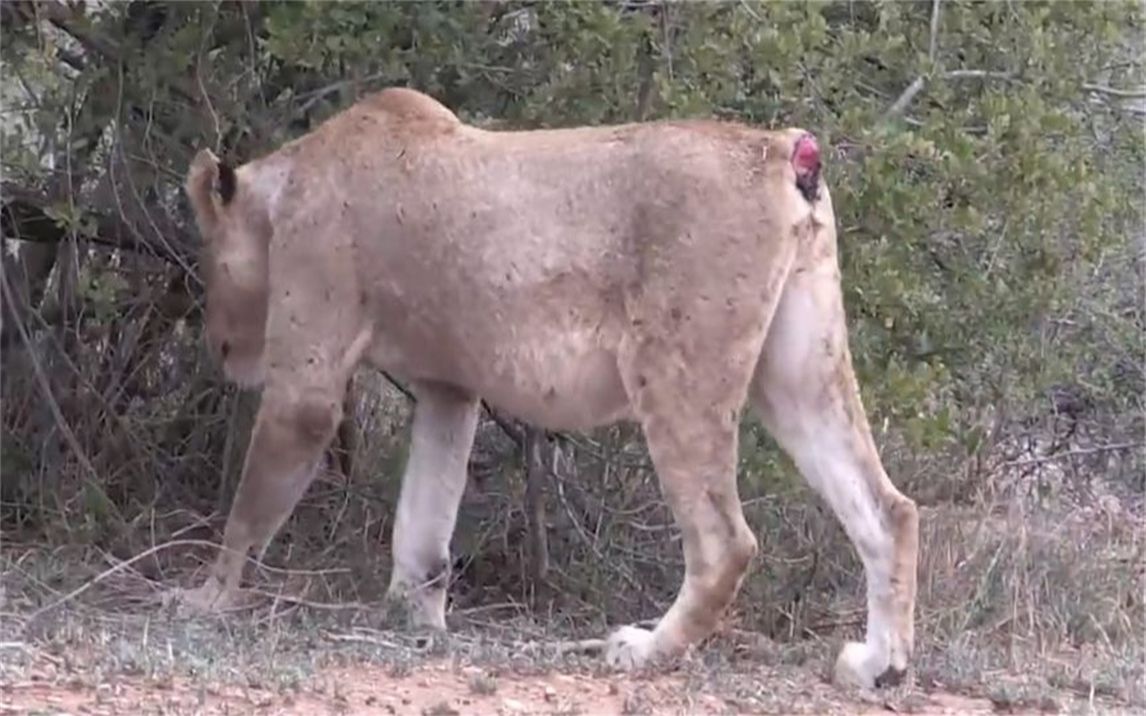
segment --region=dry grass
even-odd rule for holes
[[[214,377],[191,380],[161,402],[137,405],[140,415],[116,422],[92,405],[72,407],[91,419],[72,427],[101,467],[120,454],[130,456],[103,481],[93,481],[60,445],[49,442],[34,470],[21,463],[41,417],[27,387],[4,375],[4,541],[0,557],[0,678],[11,684],[47,657],[95,680],[116,674],[211,683],[256,683],[276,692],[301,688],[325,669],[356,659],[383,666],[388,678],[403,678],[442,656],[491,668],[462,681],[473,697],[501,697],[504,676],[581,668],[597,675],[596,659],[541,647],[556,641],[600,637],[610,626],[657,616],[672,602],[682,571],[679,539],[635,429],[622,427],[556,440],[547,499],[551,570],[541,583],[530,576],[521,462],[515,445],[492,420],[482,423],[453,550],[456,557],[450,619],[456,635],[428,646],[381,628],[392,514],[405,447],[409,408],[402,395],[373,375],[359,375],[354,412],[361,432],[349,477],[328,471],[316,482],[259,567],[248,569],[255,607],[227,620],[185,621],[166,613],[161,598],[167,588],[194,583],[219,539],[254,399],[227,389],[210,401]],[[900,708],[934,689],[992,699],[998,708],[1145,708],[1142,499],[1125,476],[1141,470],[1141,451],[1093,452],[1084,444],[1067,460],[1047,460],[1000,449],[974,471],[944,455],[914,459],[887,434],[880,439],[889,468],[923,502],[915,690],[896,696]],[[817,694],[839,643],[862,632],[862,572],[835,518],[782,464],[744,467],[745,510],[760,539],[761,553],[722,631],[684,670],[686,684],[718,694],[735,710],[782,711],[800,689]],[[640,713],[644,697],[639,689],[625,696],[626,708]],[[835,697],[825,693],[799,702],[813,711]]]
[[[326,668],[359,660],[382,665],[397,679],[442,655],[491,668],[468,679],[474,696],[495,693],[505,669],[518,676],[581,668],[596,674],[595,659],[546,647],[557,641],[599,636],[608,624],[654,615],[675,590],[679,544],[672,539],[662,504],[634,510],[621,499],[591,522],[568,503],[594,496],[564,481],[554,501],[568,520],[586,520],[556,544],[547,599],[539,600],[525,577],[514,580],[528,561],[511,537],[523,520],[510,479],[504,493],[490,488],[469,498],[478,530],[461,533],[460,569],[450,620],[457,633],[427,646],[410,636],[378,629],[385,574],[385,494],[320,486],[312,492],[271,556],[284,568],[256,570],[251,579],[260,598],[247,613],[221,620],[183,620],[166,612],[158,599],[164,588],[192,579],[187,545],[172,546],[129,565],[91,546],[4,545],[0,678],[16,681],[38,653],[74,663],[95,680],[122,673],[156,679],[188,677],[208,683],[247,683],[277,691],[299,689]],[[1086,505],[1018,500],[1012,493],[1004,503],[923,508],[915,688],[989,698],[999,708],[1146,708],[1143,662],[1142,539],[1139,513],[1109,499]],[[839,642],[862,629],[861,575],[841,532],[817,502],[797,493],[780,499],[749,500],[750,520],[761,527],[762,554],[722,632],[686,665],[684,674],[749,710],[771,710],[783,704],[764,698],[770,685],[746,672],[821,683]],[[504,577],[486,582],[476,564],[502,559]],[[629,578],[644,589],[603,588],[612,580]],[[908,691],[897,698],[906,704],[923,692]],[[640,692],[627,696],[639,713]],[[638,488],[631,499],[648,501]],[[481,510],[502,511],[492,519]]]
[[[237,689],[260,704],[283,698],[296,705],[317,697],[327,704],[369,704],[372,696],[362,696],[371,681],[413,689],[414,713],[440,708],[475,713],[459,704],[457,693],[480,703],[521,703],[523,689],[544,707],[543,713],[600,713],[584,703],[590,685],[608,684],[618,713],[838,713],[879,712],[932,713],[936,697],[953,694],[984,697],[953,702],[979,711],[1105,713],[1132,705],[1120,698],[1073,689],[987,668],[986,661],[967,683],[936,683],[943,651],[927,646],[921,655],[916,682],[875,697],[839,693],[823,680],[836,646],[829,640],[774,641],[755,633],[730,630],[672,669],[656,670],[622,678],[603,670],[595,657],[552,649],[552,641],[563,635],[531,619],[519,618],[500,623],[484,622],[456,614],[454,633],[429,645],[405,634],[368,627],[374,616],[367,609],[278,611],[267,603],[243,615],[216,619],[185,619],[158,610],[134,614],[79,603],[44,614],[35,621],[4,621],[4,648],[0,655],[0,684],[14,688],[37,681],[68,693],[92,692],[116,684],[116,692],[176,695],[194,689],[201,709]],[[24,570],[8,565],[7,577]],[[561,685],[573,677],[589,680]]]

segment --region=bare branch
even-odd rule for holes
[[[989,79],[1012,80],[1017,79],[1016,75],[1008,72],[968,69],[946,71],[941,75],[945,79]]]
[[[482,401],[488,415],[515,444],[519,451],[524,451],[526,448],[526,437],[521,429],[511,420],[502,415],[486,402]]]
[[[1074,449],[1041,456],[1010,461],[1003,464],[1007,467],[1015,467],[1039,464],[1074,457],[1097,454],[1107,452],[1139,449],[1146,446],[1145,442],[1124,442],[1085,448]]]
[[[885,120],[891,119],[901,114],[913,100],[923,89],[926,82],[925,78],[921,75],[914,80],[895,101],[889,108],[884,116]]]
[[[380,372],[387,381],[407,398],[412,404],[416,404],[417,402],[416,396],[405,386],[385,370],[380,370]]]
[[[920,75],[910,84],[893,103],[885,113],[884,118],[885,122],[902,114],[918,94],[924,89],[927,79],[924,75]],[[941,0],[933,0],[932,11],[930,23],[929,60],[934,64],[937,51],[937,48]]]
[[[380,72],[357,78],[337,81],[311,91],[301,93],[294,98],[294,102],[301,103],[293,112],[293,116],[298,117],[304,116],[316,103],[329,95],[347,88],[353,88],[382,79],[387,76],[387,72]]]
[[[930,25],[929,60],[933,63],[936,61],[940,14],[940,6],[941,0],[933,0],[932,11]]]
[[[0,232],[3,236],[35,243],[56,243],[66,238],[69,233],[47,214],[47,209],[54,201],[45,192],[4,182],[0,187]],[[127,222],[118,216],[94,213],[95,229],[92,235],[86,235],[77,238],[94,244],[143,253],[156,256],[181,267],[186,267],[186,258],[175,247],[159,246],[137,238],[137,234]],[[180,241],[184,246],[190,242]]]
[[[119,63],[124,61],[121,49],[115,42],[85,27],[79,21],[82,9],[78,12],[61,2],[44,2],[35,4],[35,11],[54,26],[74,38],[87,51],[101,56],[108,61]],[[199,103],[198,93],[184,78],[173,77],[170,81],[171,90],[188,102]]]
[[[903,113],[919,93],[925,88],[928,77],[921,74],[907,87],[889,108],[884,116],[885,120],[891,119]],[[988,79],[1013,80],[1017,77],[1011,73],[985,70],[964,69],[945,72],[938,76],[943,79],[955,80],[964,79]]]
[[[526,428],[526,473],[525,506],[529,538],[529,552],[531,575],[536,590],[543,591],[550,564],[547,527],[547,514],[545,502],[545,485],[550,469],[546,463],[551,463],[553,449],[549,444],[544,430],[531,426]]]
[[[1146,98],[1146,90],[1141,89],[1137,90],[1120,89],[1102,85],[1088,83],[1083,85],[1083,89],[1113,97],[1129,99],[1139,99]]]
[[[100,475],[90,460],[65,417],[54,395],[51,384],[43,367],[35,357],[35,351],[29,351],[35,380],[63,438],[68,445],[77,461],[89,475],[94,488],[99,489]],[[0,271],[0,288],[6,305],[15,306],[15,298],[5,274]],[[33,344],[26,327],[17,315],[12,314],[17,332],[27,348],[31,348]],[[105,493],[104,497],[110,502]]]

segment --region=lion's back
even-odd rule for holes
[[[452,111],[432,97],[412,89],[401,87],[390,87],[382,90],[366,97],[360,104],[364,109],[382,113],[388,116],[405,121],[418,121],[438,123],[457,126],[462,123]]]

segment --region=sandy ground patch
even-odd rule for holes
[[[98,682],[72,674],[54,658],[39,658],[21,681],[3,684],[0,713],[104,716],[116,714],[338,714],[346,716],[401,715],[436,716],[540,714],[570,716],[574,714],[712,714],[751,713],[920,714],[928,716],[941,714],[1042,713],[1037,706],[1002,708],[988,700],[948,693],[911,691],[885,695],[847,695],[835,692],[818,678],[785,678],[759,684],[768,697],[762,699],[734,695],[673,673],[631,676],[618,674],[551,673],[530,675],[474,666],[461,666],[446,660],[424,663],[400,671],[380,664],[354,663],[323,669],[293,689],[277,689],[253,684],[205,683],[183,676],[152,678],[127,674],[111,675]]]

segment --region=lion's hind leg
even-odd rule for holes
[[[736,484],[738,421],[754,362],[746,355],[716,363],[702,362],[706,370],[687,370],[682,367],[691,364],[675,347],[651,342],[622,356],[622,373],[666,499],[681,530],[686,573],[675,602],[651,632],[628,625],[614,632],[606,642],[606,662],[624,668],[638,668],[663,657],[674,657],[710,634],[734,598],[757,548],[757,540],[744,519]]]
[[[829,503],[861,557],[867,577],[867,633],[864,643],[848,643],[836,661],[836,681],[867,687],[896,683],[903,675],[913,648],[913,619],[915,598],[918,519],[915,504],[896,489],[882,467],[859,396],[848,348],[838,273],[830,262],[791,275],[772,323],[751,392],[751,402],[769,431],[789,454],[812,487]]]

